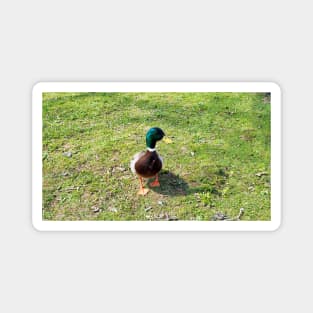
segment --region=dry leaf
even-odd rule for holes
[[[173,142],[170,138],[167,137],[163,139],[165,143],[169,144]]]

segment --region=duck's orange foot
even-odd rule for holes
[[[151,182],[149,185],[152,187],[159,187],[160,185],[159,181],[156,180],[156,181]]]
[[[143,196],[147,194],[150,190],[146,188],[141,188],[138,192],[137,194],[139,195],[143,195]]]

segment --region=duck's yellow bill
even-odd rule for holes
[[[170,138],[166,137],[164,137],[163,140],[165,143],[169,144],[173,142]]]

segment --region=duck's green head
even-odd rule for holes
[[[153,149],[154,149],[157,141],[162,140],[162,139],[165,135],[165,133],[161,129],[157,127],[152,127],[154,128],[150,128],[146,135],[146,144],[148,148]]]

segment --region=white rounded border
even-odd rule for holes
[[[270,82],[39,82],[33,87],[32,94],[32,223],[35,229],[41,231],[273,231],[278,229],[281,223],[281,107],[281,89],[276,83]],[[212,221],[46,221],[42,220],[42,92],[271,92],[271,221],[226,221],[222,222]]]

